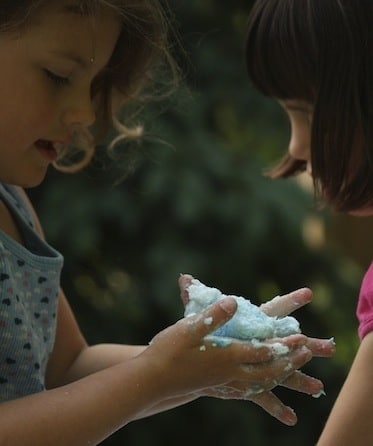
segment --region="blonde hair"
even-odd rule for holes
[[[111,128],[118,133],[107,146],[109,151],[112,151],[117,142],[127,139],[139,138],[143,132],[142,125],[132,123],[137,112],[148,101],[172,91],[178,80],[178,68],[169,46],[169,33],[171,29],[167,9],[161,6],[161,0],[73,0],[65,5],[74,12],[84,15],[95,15],[106,9],[118,16],[123,26],[111,58],[104,71],[94,79],[91,89],[92,100],[96,110],[96,120],[92,132],[83,128],[76,129],[73,136],[73,146],[64,147],[59,150],[59,157],[55,164],[56,168],[65,172],[74,172],[89,164],[94,154],[96,145],[103,142]],[[51,0],[17,1],[7,0],[2,2],[0,17],[0,32],[7,32],[27,26],[42,8],[51,4]],[[168,73],[164,75],[165,68]]]

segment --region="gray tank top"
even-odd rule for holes
[[[45,378],[46,368],[49,356],[53,349],[56,327],[57,299],[60,282],[60,275],[63,263],[63,256],[46,243],[36,232],[32,216],[28,206],[16,187],[0,183],[0,198],[10,211],[22,236],[24,243],[20,244],[0,230],[0,402],[17,398],[45,390]]]

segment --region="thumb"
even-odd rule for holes
[[[183,302],[184,306],[188,303],[189,299],[188,287],[189,287],[194,277],[188,274],[181,274],[178,280],[178,282],[180,290],[180,295],[181,299]]]
[[[198,336],[198,341],[209,334],[214,331],[232,318],[236,311],[237,307],[237,303],[235,299],[231,297],[226,297],[212,304],[199,313],[188,316],[184,319],[190,328],[192,326],[192,331]]]

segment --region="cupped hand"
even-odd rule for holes
[[[298,370],[309,358],[297,366],[297,361],[291,360],[290,356],[295,354],[298,350],[293,350],[291,354],[272,361],[250,366],[260,378],[261,383],[257,388],[253,387],[242,386],[242,382],[238,383],[231,383],[227,386],[216,387],[205,390],[205,395],[221,398],[246,399],[254,402],[282,422],[288,425],[295,425],[297,418],[292,409],[286,406],[270,390],[279,385],[300,392],[316,396],[323,393],[323,385],[321,381],[303,373]],[[276,297],[261,306],[261,310],[270,316],[284,317],[312,301],[312,291],[306,287],[285,295]],[[334,341],[307,337],[305,345],[313,356],[328,357],[332,356],[335,350]],[[181,298],[185,306],[188,301],[188,293],[187,289],[193,278],[189,275],[182,275],[179,279]],[[282,338],[279,342],[288,342],[290,338]],[[287,375],[283,373],[284,369],[288,371]],[[287,364],[283,364],[288,360]]]
[[[228,297],[217,302],[195,315],[183,318],[176,323],[157,334],[143,354],[154,372],[154,376],[163,398],[192,394],[202,394],[209,389],[214,388],[218,392],[223,390],[227,386],[233,386],[244,396],[253,395],[257,392],[272,388],[279,382],[284,380],[297,369],[312,358],[312,353],[305,345],[307,338],[302,335],[294,335],[281,339],[282,349],[278,350],[278,339],[256,345],[249,342],[230,340],[226,345],[222,346],[216,343],[213,337],[207,336],[232,317],[236,310],[237,304],[233,298]]]
[[[281,296],[277,296],[260,306],[260,309],[269,316],[281,318],[289,315],[300,308],[311,302],[313,297],[312,291],[308,288],[301,288]],[[320,357],[331,357],[335,352],[335,345],[332,339],[324,339],[307,337],[307,346],[312,352],[313,356]],[[188,287],[193,279],[192,275],[184,274],[179,277],[180,296],[185,306],[189,299],[188,292]]]

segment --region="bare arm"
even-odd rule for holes
[[[358,351],[350,371],[331,412],[329,418],[318,442],[316,446],[348,446],[352,445],[357,446],[366,446],[371,444],[373,436],[373,425],[371,417],[373,410],[373,333],[369,333],[363,340]]]
[[[246,389],[261,384],[263,377],[259,372],[253,373],[241,365],[249,363],[272,361],[274,355],[270,348],[264,347],[256,348],[244,343],[233,343],[226,348],[217,348],[210,345],[204,351],[200,348],[204,338],[209,332],[231,317],[235,310],[235,302],[228,298],[226,308],[219,303],[205,310],[203,314],[181,320],[157,335],[146,349],[138,355],[120,364],[108,367],[71,383],[27,397],[0,404],[0,436],[1,444],[14,446],[23,445],[26,437],[31,444],[50,445],[70,445],[97,444],[113,432],[131,421],[151,412],[153,408],[167,400],[182,398],[189,398],[208,388],[238,382]],[[310,358],[309,351],[296,350],[291,356],[295,368]],[[298,346],[305,342],[302,336],[296,336],[289,344]],[[204,321],[211,317],[215,322],[207,327]]]
[[[235,398],[248,399],[248,389],[271,384],[278,379],[282,381],[294,370],[302,366],[311,356],[309,349],[300,348],[307,340],[302,336],[295,336],[284,340],[291,353],[285,357],[275,358],[272,349],[266,346],[256,348],[248,343],[234,342],[226,348],[217,348],[204,342],[205,336],[232,316],[236,308],[234,300],[228,299],[224,308],[220,303],[208,309],[201,315],[182,320],[158,334],[149,346],[136,347],[105,345],[89,347],[81,333],[62,291],[60,291],[55,348],[48,364],[46,379],[48,390],[40,393],[0,404],[0,444],[16,446],[23,445],[26,437],[31,444],[49,445],[70,445],[97,444],[115,431],[133,420],[187,401],[201,395],[209,394],[208,389],[229,387],[235,389]],[[205,319],[212,317],[212,325],[205,325]],[[253,364],[253,369],[246,364]]]
[[[103,344],[88,346],[83,339],[66,299],[61,290],[58,317],[58,326],[54,351],[49,362],[47,372],[47,383],[50,388],[54,388],[71,383],[94,373],[119,364],[134,358],[144,352],[147,346],[122,345],[114,344]],[[295,370],[307,361],[307,352],[294,351],[287,356],[267,361],[269,349],[258,350],[252,349],[253,354],[251,361],[257,363],[251,373],[251,378],[263,387],[272,388],[275,382],[279,382],[290,374],[290,369]],[[192,393],[175,398],[167,398],[139,414],[135,418],[144,417],[182,405],[199,397],[202,393]],[[310,394],[318,392],[322,387],[321,381],[315,380],[304,383],[303,379],[293,383],[293,388]],[[242,383],[236,383],[236,394],[230,396],[240,399],[249,399],[250,391],[244,380]],[[296,349],[305,342],[304,338],[297,336],[286,338],[285,342],[291,350]],[[282,413],[277,415],[277,419],[288,424],[289,409],[285,408]],[[215,396],[220,398],[224,397],[223,392],[219,391],[204,390],[203,395]],[[266,409],[267,400],[260,404]],[[258,364],[263,357],[264,363]],[[295,418],[291,410],[290,417]]]
[[[281,376],[266,372],[266,381],[267,385],[262,385],[257,394],[246,397],[261,407],[267,412],[284,423],[290,425],[296,424],[297,420],[296,415],[292,409],[284,405],[282,402],[271,390],[278,385],[297,391],[312,395],[316,395],[323,391],[323,385],[321,381],[307,375],[294,368],[284,380]],[[303,288],[282,296],[278,296],[267,302],[261,306],[261,310],[270,316],[283,317],[311,302],[313,296],[311,290],[307,288]],[[325,340],[317,338],[307,338],[306,345],[313,356],[326,357],[330,357],[334,353],[335,349],[333,340]],[[238,383],[235,388],[234,386],[209,389],[210,395],[221,398],[231,399],[239,396],[241,392],[237,392],[237,387],[240,388]],[[182,275],[179,279],[179,283],[181,290],[181,298],[186,305],[189,298],[187,289],[193,277],[189,275]],[[255,368],[259,371],[259,365]]]

